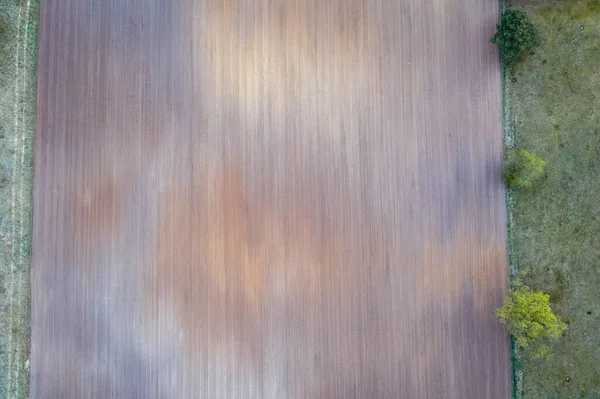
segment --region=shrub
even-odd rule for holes
[[[518,10],[504,10],[501,15],[500,23],[497,27],[497,33],[491,38],[491,42],[499,46],[502,63],[508,68],[514,66],[523,56],[526,52],[531,50],[539,44],[539,35],[537,30],[525,12]]]
[[[549,296],[540,291],[536,292],[517,281],[506,300],[504,306],[498,310],[497,315],[502,323],[506,326],[509,333],[514,337],[521,348],[531,348],[534,357],[541,357],[550,358],[552,354],[547,342],[559,340],[568,327],[560,317],[555,315],[551,310]]]
[[[546,165],[546,162],[534,154],[525,150],[508,150],[506,158],[503,173],[503,178],[509,188],[529,188],[533,186],[535,182],[541,178],[544,174],[544,169]]]

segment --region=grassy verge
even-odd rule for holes
[[[0,398],[28,398],[28,361],[29,341],[31,214],[33,170],[33,143],[35,119],[35,106],[38,5],[38,0],[0,0]]]
[[[570,326],[564,339],[554,346],[555,355],[553,360],[533,359],[525,352],[520,355],[523,398],[600,398],[600,0],[572,0],[552,1],[514,0],[506,6],[526,10],[540,31],[542,44],[506,77],[505,104],[506,108],[507,146],[514,145],[534,152],[548,162],[546,178],[532,190],[509,193],[510,258],[517,276],[526,284],[549,293],[555,310]]]

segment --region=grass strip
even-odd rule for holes
[[[28,398],[28,370],[30,307],[30,277],[31,225],[33,170],[33,148],[35,125],[36,77],[37,57],[37,33],[39,4],[37,0],[14,0],[0,2],[0,398]]]
[[[525,399],[572,398],[600,398],[600,95],[600,0],[570,0],[554,1],[512,0],[507,6],[527,11],[541,33],[541,45],[505,76],[504,92],[505,146],[523,148],[536,154],[548,162],[546,177],[535,188],[525,191],[509,191],[507,195],[509,230],[509,258],[512,275],[532,287],[550,294],[554,309],[570,325],[566,337],[552,347],[555,354],[551,360],[535,359],[526,352],[515,353],[516,395]],[[517,375],[522,370],[522,379]]]

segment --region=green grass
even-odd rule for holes
[[[507,76],[506,104],[516,146],[531,151],[547,161],[546,177],[530,190],[509,193],[513,220],[511,227],[511,260],[517,267],[517,276],[525,283],[550,294],[555,312],[563,317],[570,326],[563,340],[553,346],[555,354],[553,360],[535,359],[525,351],[521,357],[523,398],[527,399],[576,398],[600,398],[600,0],[576,1],[569,0],[545,2],[519,0],[507,5],[527,11],[541,33],[541,45]]]
[[[28,398],[28,376],[27,361],[29,350],[30,278],[31,216],[33,169],[33,143],[35,119],[35,106],[38,6],[38,1],[0,0],[0,398]]]

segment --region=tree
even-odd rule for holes
[[[524,150],[513,149],[507,152],[503,173],[503,178],[509,188],[529,188],[533,186],[535,182],[541,178],[544,174],[544,169],[546,165],[546,162],[536,155],[528,151]]]
[[[499,46],[502,63],[508,68],[513,67],[523,56],[527,52],[539,45],[539,35],[537,30],[525,12],[518,10],[506,10],[501,13],[500,23],[497,27],[497,31],[490,41]]]
[[[530,348],[533,352],[534,357],[540,357],[551,358],[551,352],[548,343],[559,339],[568,328],[561,318],[552,312],[549,295],[540,291],[534,292],[531,288],[516,281],[514,288],[510,292],[502,308],[498,310],[497,315],[502,323],[506,326],[509,333],[514,337],[521,348]]]

